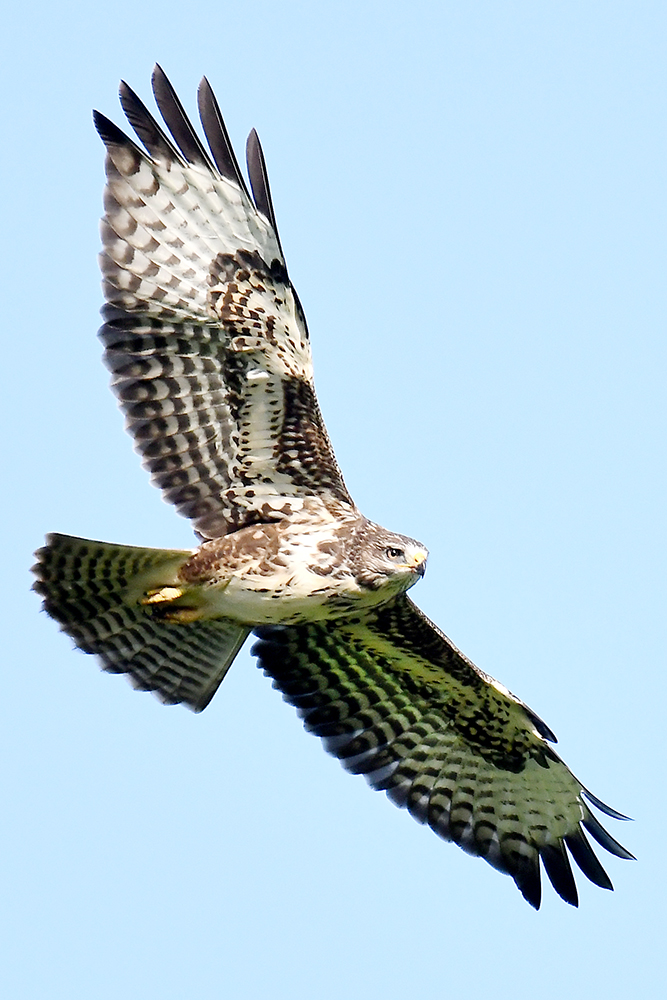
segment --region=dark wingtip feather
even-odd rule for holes
[[[282,250],[270,190],[265,160],[257,132],[253,128],[248,137],[246,147],[247,168],[256,207],[271,223],[282,255]]]
[[[582,791],[583,796],[600,811],[614,819],[625,821],[631,821],[631,818],[615,810],[607,805],[594,795],[584,788]]]
[[[604,828],[590,811],[586,809],[586,814],[582,820],[583,825],[600,846],[604,848],[610,853],[620,858],[631,860],[637,859],[611,836]]]
[[[182,153],[190,163],[201,165],[214,171],[214,166],[204,147],[196,133],[173,87],[161,67],[156,63],[152,76],[152,86],[156,102],[167,126]]]
[[[540,855],[548,876],[554,888],[563,900],[574,907],[578,907],[578,894],[568,857],[561,841],[556,845],[546,845],[540,850]]]
[[[139,97],[125,81],[121,81],[119,88],[120,103],[129,122],[139,138],[154,159],[175,159],[181,163],[185,162],[178,151],[170,141]]]
[[[541,737],[549,742],[556,743],[558,742],[557,738],[553,732],[539,716],[531,709],[527,705],[523,704],[524,711]]]
[[[139,149],[133,141],[116,125],[97,110],[93,110],[93,119],[94,125],[103,142],[107,145],[125,146],[129,145]]]
[[[613,890],[613,884],[590,845],[582,830],[578,828],[574,834],[564,836],[565,842],[576,863],[585,876],[594,884],[604,889]]]
[[[215,162],[220,174],[238,185],[248,198],[250,197],[237,160],[218,104],[213,91],[206,77],[203,77],[198,89],[198,105],[201,122]]]
[[[520,864],[515,863],[508,866],[515,883],[526,901],[538,911],[541,904],[541,881],[538,855],[534,857],[530,858],[523,856]]]

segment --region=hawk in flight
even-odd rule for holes
[[[421,543],[370,522],[355,506],[339,471],[315,396],[308,330],[302,308],[286,271],[260,141],[253,130],[247,142],[248,190],[237,162],[215,97],[206,78],[197,92],[206,150],[161,68],[155,67],[152,88],[169,137],[126,83],[119,88],[122,107],[143,148],[98,112],[94,121],[107,150],[101,264],[106,302],[101,337],[115,392],[144,465],[168,502],[192,522],[201,544],[189,551],[131,547],[53,534],[38,554],[36,587],[46,610],[84,652],[97,654],[106,670],[128,674],[136,687],[199,711],[207,706],[250,632],[258,638],[253,648],[261,666],[327,750],[435,832],[511,876],[526,899],[537,909],[541,899],[540,860],[560,897],[576,906],[577,896],[569,855],[596,886],[613,888],[583,831],[618,858],[632,856],[603,829],[590,805],[615,818],[625,818],[588,793],[552,749],[553,733],[525,704],[466,658],[406,595],[424,573],[428,551]]]

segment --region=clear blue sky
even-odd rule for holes
[[[21,4],[5,17],[2,46],[3,406],[6,654],[3,672],[0,993],[13,1000],[278,1000],[430,997],[657,998],[664,987],[664,675],[665,178],[667,7],[660,2],[602,0],[332,3],[126,2],[87,4]],[[210,76],[238,150],[253,125],[263,137],[283,245],[312,330],[320,402],[349,487],[365,514],[430,546],[429,572],[413,596],[465,652],[529,703],[559,735],[559,751],[590,790],[637,821],[609,826],[640,861],[604,860],[617,890],[611,895],[579,879],[582,906],[574,912],[548,888],[540,914],[530,910],[509,880],[423,829],[325,755],[244,651],[203,716],[164,706],[73,650],[28,591],[31,555],[48,529],[137,544],[187,548],[192,533],[147,483],[108,388],[95,334],[101,297],[96,262],[104,153],[89,119],[92,106],[121,122],[115,89],[122,76],[147,100],[153,61],[160,60],[191,112],[200,75]]]

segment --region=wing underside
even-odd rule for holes
[[[602,828],[585,799],[617,818],[624,818],[589,795],[548,744],[553,735],[530,710],[500,685],[473,666],[405,596],[355,621],[260,630],[254,652],[287,701],[296,707],[308,731],[322,738],[325,748],[339,758],[348,772],[364,774],[373,788],[384,790],[397,805],[406,807],[415,819],[512,877],[527,900],[537,908],[541,898],[540,859],[558,894],[575,906],[578,898],[568,852],[591,881],[604,888],[613,887],[590,845],[583,828],[603,847],[620,857],[632,857]]]
[[[98,112],[94,122],[107,148],[102,266],[106,301],[101,335],[113,385],[137,448],[155,484],[204,537],[215,537],[253,522],[272,518],[288,497],[297,506],[301,498],[315,495],[351,503],[335,460],[316,400],[307,327],[283,260],[261,147],[254,132],[248,143],[248,161],[254,201],[250,198],[210,86],[203,80],[199,93],[200,115],[211,152],[206,151],[163,72],[157,66],[152,80],[156,99],[172,138],[168,137],[131,89],[121,84],[121,103],[146,152]]]

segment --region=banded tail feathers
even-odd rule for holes
[[[169,611],[170,601],[180,595],[178,570],[192,555],[192,550],[164,550],[106,543],[59,534],[49,534],[46,545],[35,553],[38,561],[33,570],[37,578],[34,588],[44,599],[44,608],[84,652],[98,655],[105,670],[116,673],[127,673],[136,688],[155,692],[167,704],[183,703],[195,711],[202,711],[212,698],[248,634],[249,627],[227,619],[192,620],[187,607]]]

